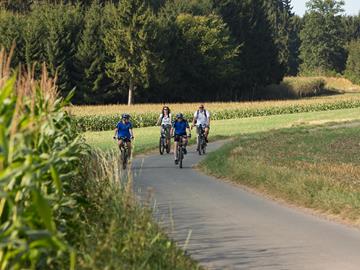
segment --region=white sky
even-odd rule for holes
[[[345,0],[345,4],[344,9],[345,9],[345,13],[349,15],[355,15],[359,14],[360,10],[360,0]],[[308,0],[292,0],[293,11],[298,15],[300,15],[302,16],[305,12],[306,9],[305,4]]]

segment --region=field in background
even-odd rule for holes
[[[300,127],[260,133],[239,137],[216,152],[210,153],[202,165],[205,171],[219,177],[225,177],[239,183],[249,186],[273,196],[298,205],[318,210],[341,218],[353,224],[360,225],[360,121],[312,127]]]
[[[319,112],[293,114],[279,115],[239,119],[220,120],[212,122],[210,138],[219,137],[229,137],[243,134],[269,131],[269,130],[302,125],[311,125],[329,122],[346,121],[360,119],[360,108],[351,109]],[[158,127],[150,127],[146,128],[140,128],[134,129],[135,137],[135,154],[138,154],[157,148],[159,140],[160,131]],[[86,142],[92,146],[97,147],[105,151],[113,149],[116,149],[116,144],[112,139],[114,132],[112,131],[103,131],[101,132],[85,132],[84,135]],[[195,136],[194,135],[192,139],[193,141]]]
[[[309,98],[298,100],[257,101],[255,102],[216,102],[206,103],[206,107],[211,111],[243,109],[266,108],[296,105],[308,105],[332,102],[334,99],[342,101],[351,100],[360,100],[360,86],[352,84],[349,80],[342,78],[335,78],[317,77],[314,79],[321,79],[325,81],[325,88],[332,91],[346,94],[341,94]],[[76,116],[95,115],[103,115],[120,114],[124,112],[133,113],[146,113],[151,112],[160,113],[163,104],[138,104],[130,107],[126,105],[109,105],[87,106],[73,106],[67,109]],[[293,88],[297,91],[309,82],[310,82],[315,78],[288,77],[284,79],[284,83]],[[173,112],[192,112],[196,110],[199,104],[200,103],[178,103],[176,104],[168,104]],[[279,87],[283,89],[285,85],[280,85]]]

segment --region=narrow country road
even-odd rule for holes
[[[145,198],[148,190],[152,190],[157,209],[157,216],[171,232],[170,236],[182,246],[190,234],[190,239],[187,249],[194,259],[210,269],[270,269],[279,270],[283,269],[340,270],[360,269],[360,230],[354,229],[303,213],[299,210],[288,208],[266,199],[247,192],[240,188],[205,175],[191,168],[201,159],[191,147],[189,153],[184,159],[184,168],[180,169],[173,164],[173,155],[154,155],[136,159],[133,163],[135,188],[139,195]],[[221,143],[212,143],[207,150],[211,151],[219,147]]]

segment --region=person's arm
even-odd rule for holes
[[[160,115],[156,124],[157,126],[161,124],[161,121],[162,115]]]
[[[130,123],[129,132],[131,136],[131,139],[134,139],[133,127],[132,123]]]
[[[116,139],[117,138],[118,128],[116,126],[114,137],[112,138]]]
[[[197,116],[197,112],[195,112],[194,115],[191,127],[191,130],[195,125],[195,123],[197,119],[196,120]]]
[[[208,125],[210,126],[211,119],[211,115],[209,111],[207,111],[208,115]]]

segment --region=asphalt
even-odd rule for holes
[[[151,155],[136,159],[133,164],[135,190],[142,201],[148,203],[154,208],[156,218],[169,233],[172,238],[202,265],[210,269],[271,269],[278,270],[287,269],[336,270],[360,270],[360,230],[325,220],[316,216],[307,214],[301,210],[288,207],[246,191],[241,188],[204,174],[193,168],[201,159],[194,149],[190,148],[182,170],[174,165],[173,155]],[[213,151],[221,146],[222,142],[217,142],[209,145],[208,150]]]

